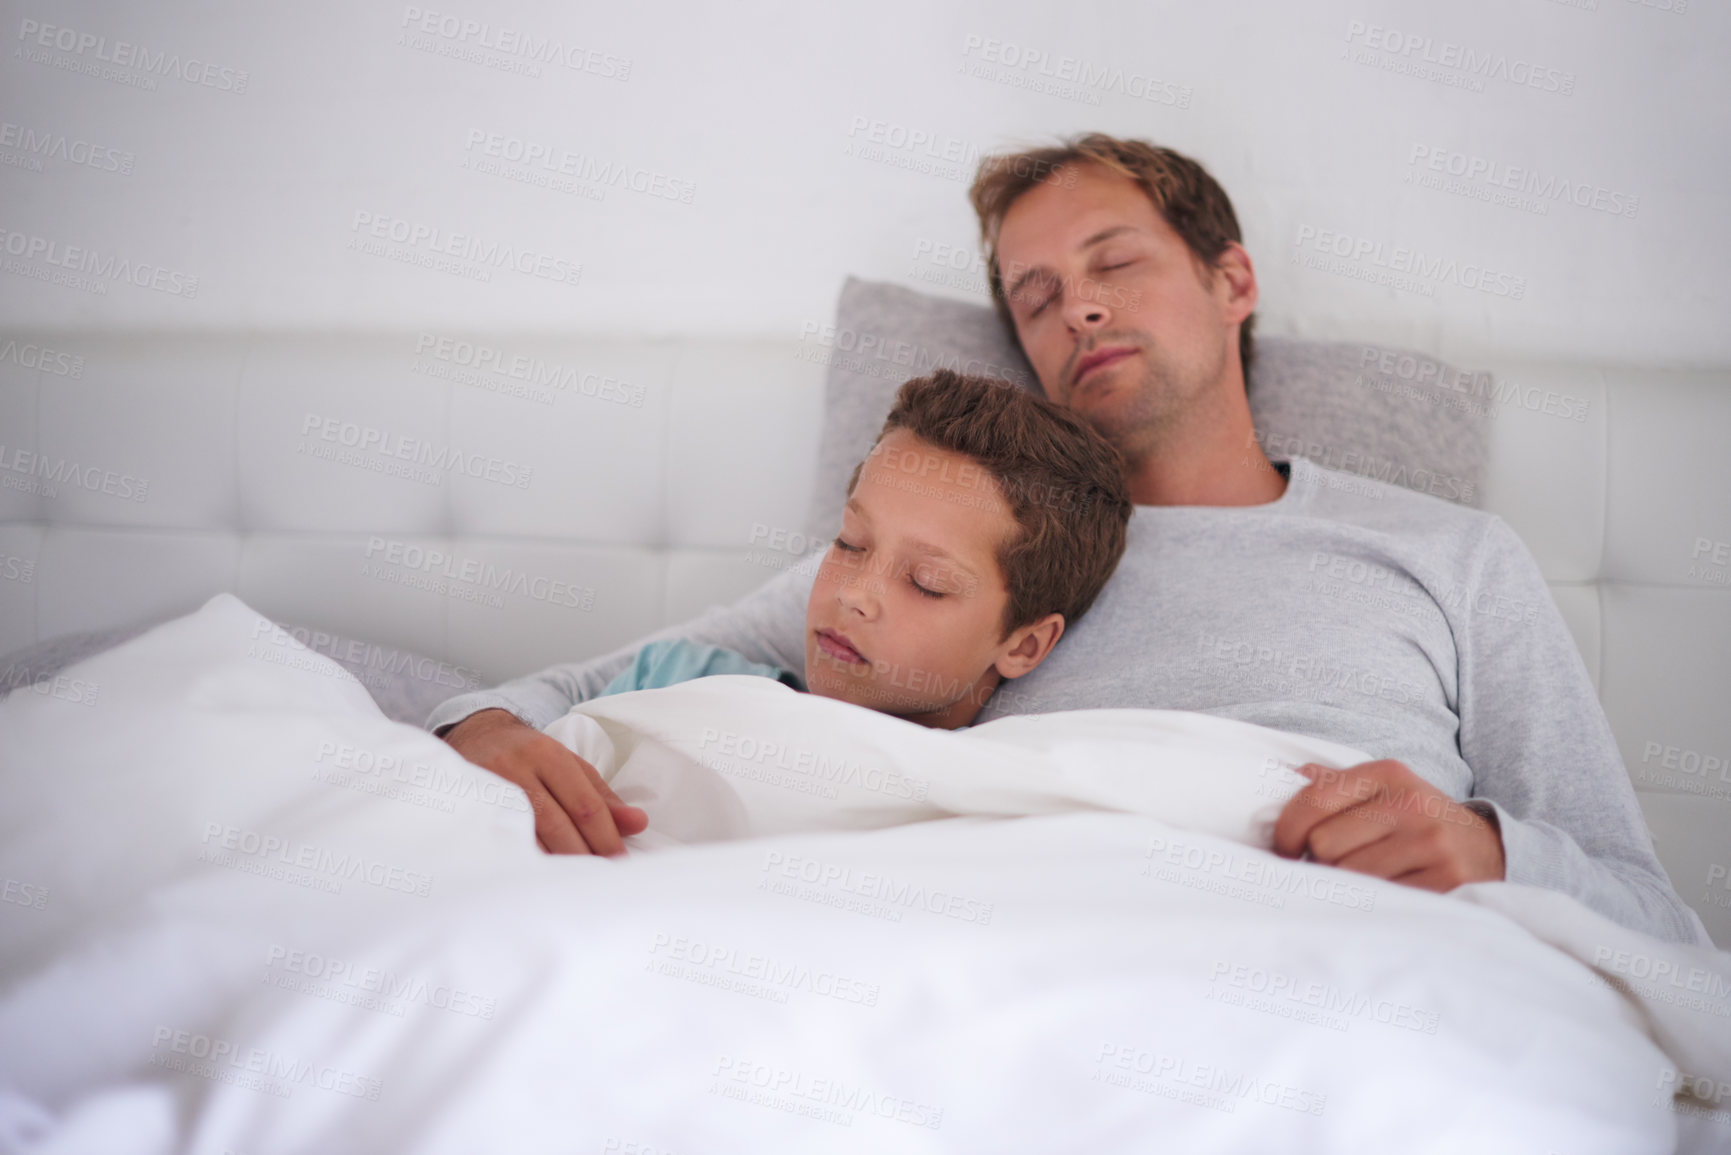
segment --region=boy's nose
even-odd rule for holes
[[[878,600],[875,592],[870,587],[870,579],[860,575],[849,575],[839,583],[836,593],[837,602],[845,610],[855,611],[868,620],[875,617],[878,611]]]

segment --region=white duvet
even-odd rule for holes
[[[651,814],[625,860],[554,858],[535,851],[526,799],[420,731],[386,721],[356,682],[228,595],[0,705],[0,1151],[325,1152],[1290,1151],[1661,1152],[1731,1147],[1731,957],[1625,932],[1558,894],[1494,883],[1439,896],[1266,853],[1268,824],[1299,783],[1291,763],[1357,761],[1359,753],[1216,718],[1152,711],[1097,711],[1002,720],[956,734],[927,730],[757,679],[723,678],[590,702],[550,728]]]

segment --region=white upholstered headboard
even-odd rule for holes
[[[0,654],[51,636],[174,616],[227,589],[267,614],[426,654],[449,664],[452,680],[494,681],[603,650],[751,590],[798,555],[817,449],[826,349],[815,341],[648,340],[413,332],[388,335],[119,337],[82,334],[0,336]],[[1533,550],[1593,674],[1668,870],[1722,945],[1731,945],[1731,542],[1731,374],[1478,361],[1519,388],[1498,412],[1483,505],[1507,519]]]

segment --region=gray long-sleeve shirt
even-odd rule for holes
[[[1250,507],[1136,506],[1120,566],[1084,619],[1072,625],[1040,668],[996,690],[977,718],[1089,708],[1140,707],[1199,711],[1335,741],[1383,758],[1396,759],[1457,801],[1465,801],[1500,823],[1508,880],[1565,892],[1620,924],[1674,941],[1709,942],[1699,918],[1681,901],[1657,859],[1627,772],[1578,651],[1528,550],[1501,518],[1296,459],[1281,499]],[[484,708],[504,708],[539,729],[600,690],[648,639],[677,636],[727,647],[753,660],[804,671],[804,611],[815,568],[807,562],[741,600],[587,662],[557,666],[492,690],[462,695],[442,705],[427,722],[436,730]]]

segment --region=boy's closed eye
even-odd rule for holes
[[[929,588],[921,583],[918,570],[910,568],[906,573],[910,585],[921,594],[929,598],[940,599],[946,595],[941,589]],[[836,547],[847,553],[862,554],[866,551],[864,546],[851,544],[839,536],[833,541]],[[945,584],[941,580],[931,581],[930,585],[939,586]]]

